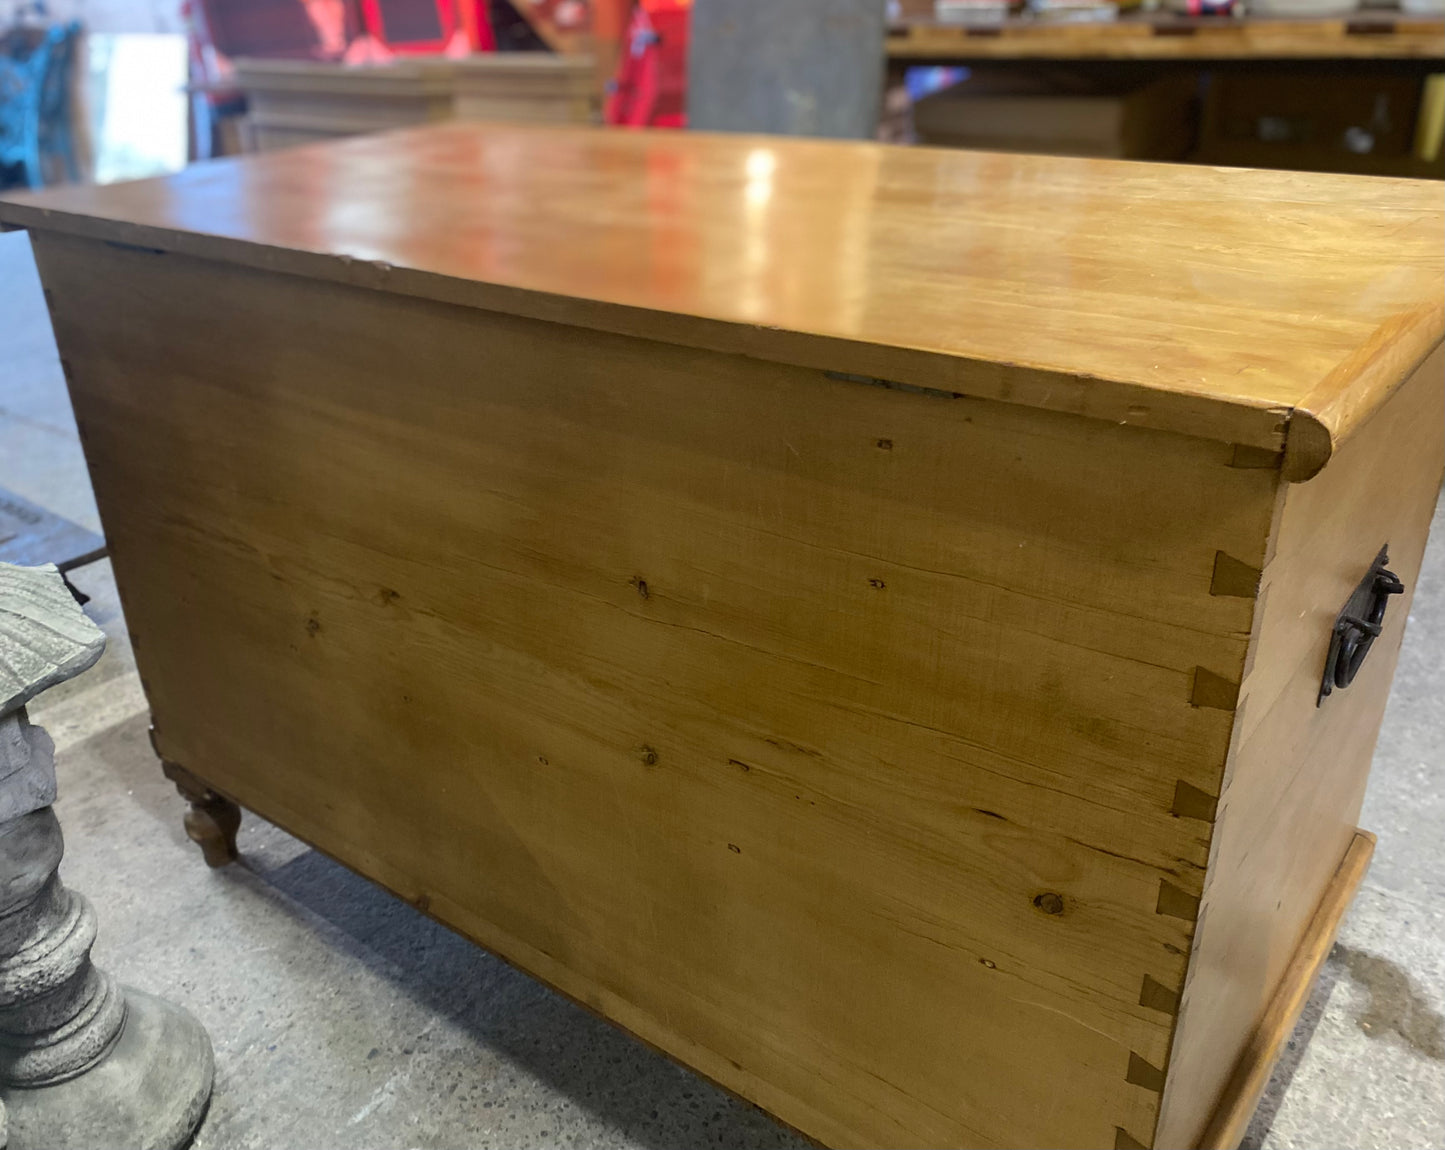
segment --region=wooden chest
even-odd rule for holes
[[[163,756],[212,808],[236,799],[816,1139],[835,1146],[1225,1146],[1237,1140],[1371,850],[1355,821],[1442,469],[1442,208],[1436,187],[1408,182],[724,136],[448,124],[198,167],[163,181],[61,190],[0,204],[0,221],[31,230]]]
[[[280,59],[237,59],[236,78],[248,101],[249,151],[267,151],[299,144],[453,119],[584,124],[596,119],[595,64],[591,57],[544,53],[490,53],[455,60],[443,57],[402,57],[379,65],[350,67],[333,62]]]
[[[266,151],[351,135],[383,131],[454,118],[454,84],[451,61],[444,58],[404,57],[380,65],[349,67],[335,62],[285,59],[242,58],[236,61],[236,82],[247,98],[246,128],[248,151]]]
[[[562,124],[586,124],[596,122],[600,114],[596,59],[589,55],[521,52],[498,52],[473,55],[453,61],[454,109],[457,119]]]

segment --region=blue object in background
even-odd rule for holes
[[[904,84],[911,102],[915,102],[925,97],[950,87],[968,78],[970,74],[970,68],[959,66],[917,66],[906,69]]]
[[[58,156],[69,180],[79,179],[71,126],[70,91],[71,66],[81,26],[75,22],[43,29],[16,27],[0,38],[0,186],[16,182],[35,189],[44,185],[43,156]],[[8,174],[10,169],[18,170],[18,176]]]

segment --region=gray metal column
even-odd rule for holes
[[[884,76],[885,0],[695,0],[691,17],[688,83],[688,126],[695,129],[872,139],[877,129]]]

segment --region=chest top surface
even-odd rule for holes
[[[1186,431],[1284,450],[1286,473],[1301,479],[1324,465],[1335,445],[1371,414],[1445,334],[1445,196],[1434,182],[973,152],[753,136],[452,123],[195,166],[174,176],[105,187],[66,187],[0,201],[0,222],[187,254],[682,343]]]

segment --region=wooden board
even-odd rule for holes
[[[1218,793],[1255,605],[1220,581],[1220,555],[1261,566],[1281,476],[1221,443],[1000,403],[872,386],[798,368],[40,232],[34,237],[163,755],[773,1113],[832,1145],[1109,1145],[1153,1131],[1208,848],[1210,822],[1179,795]]]
[[[106,187],[66,187],[0,202],[1,221],[670,342],[1280,450],[1292,479],[1312,475],[1445,335],[1445,218],[1437,186],[1421,182],[1282,172],[1244,171],[741,136],[451,124],[197,167],[163,179]]]
[[[1210,1123],[1197,1144],[1200,1150],[1238,1150],[1278,1061],[1301,1016],[1352,899],[1367,870],[1376,842],[1374,835],[1358,830],[1331,880],[1264,1015],[1235,1066]]]
[[[1088,59],[1113,60],[1332,60],[1336,59],[1429,60],[1445,57],[1445,19],[1373,12],[1330,18],[1190,18],[1158,15],[1083,23],[1008,20],[996,25],[958,26],[918,19],[890,27],[886,50],[890,58],[910,62],[930,60]]]
[[[1248,1036],[1265,1012],[1354,834],[1372,756],[1445,464],[1445,351],[1438,349],[1398,393],[1314,481],[1284,487],[1271,556],[1264,567],[1249,670],[1242,685],[1234,742],[1219,806],[1201,915],[1209,925],[1198,937],[1191,961],[1157,1145],[1195,1145]],[[1354,683],[1315,706],[1335,617],[1384,544],[1389,544],[1391,567],[1408,587],[1388,608],[1384,629]]]

